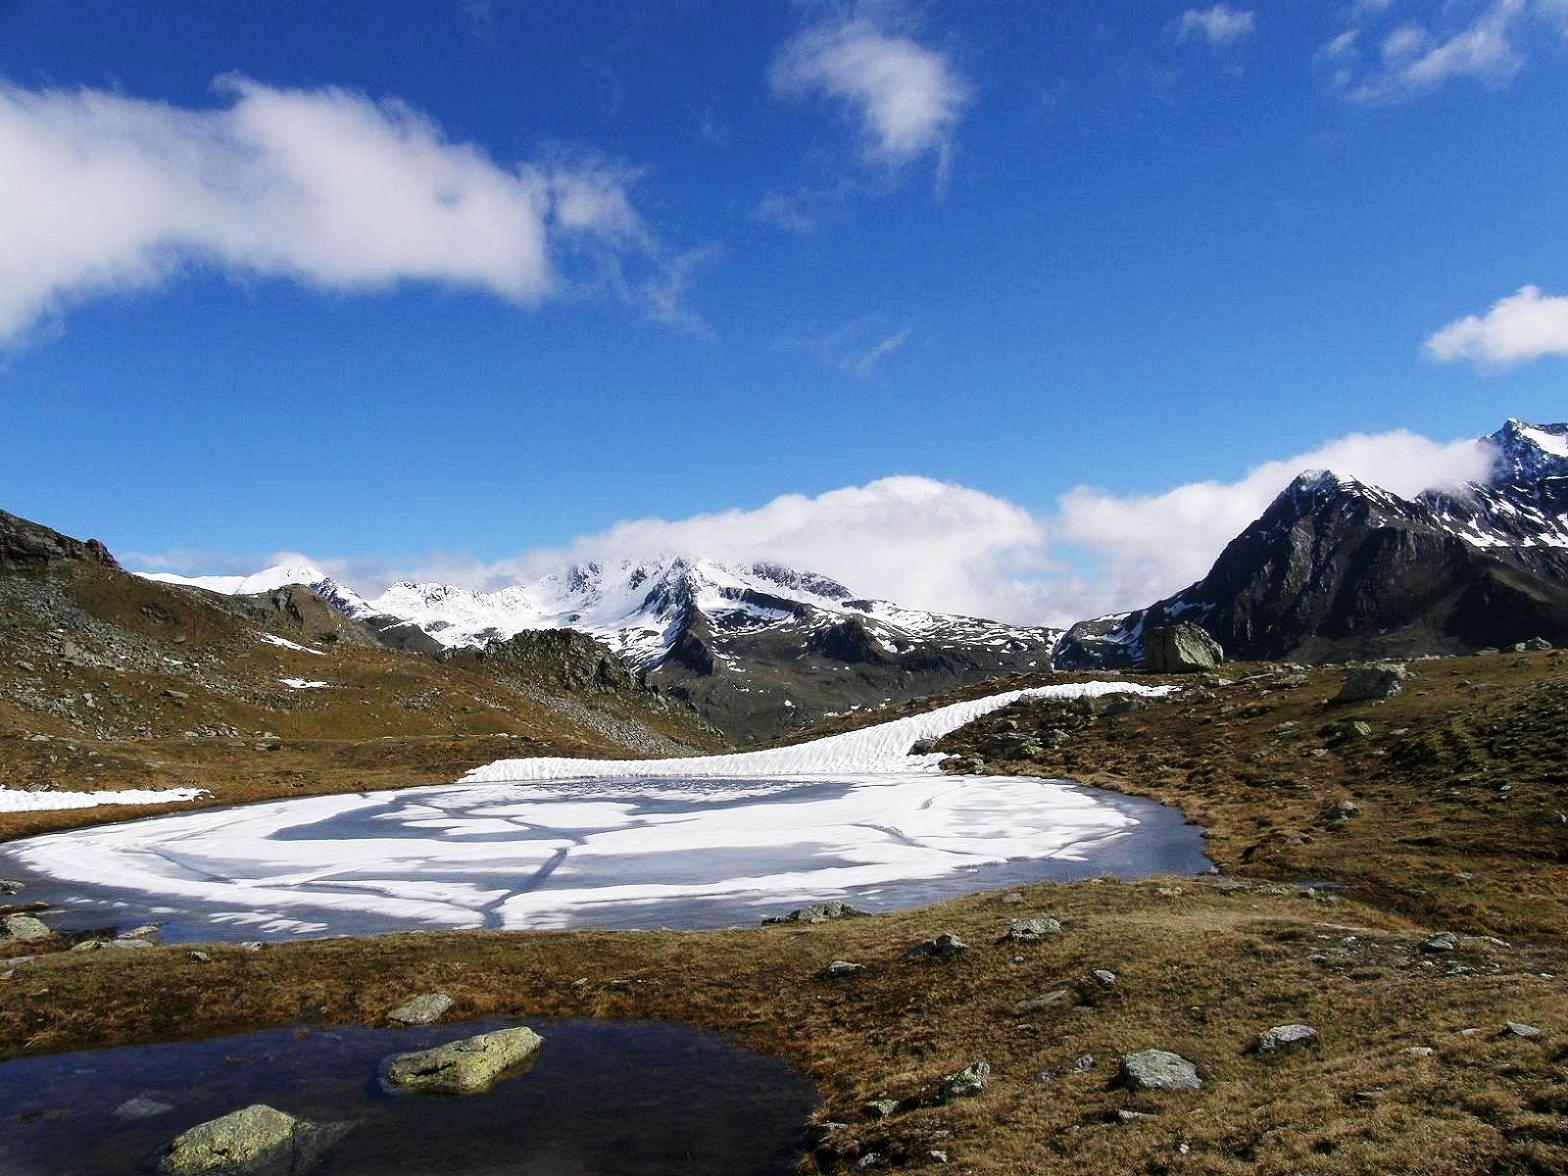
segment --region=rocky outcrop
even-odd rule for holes
[[[155,1171],[162,1176],[295,1176],[306,1171],[319,1156],[349,1130],[348,1125],[320,1125],[301,1120],[266,1105],[256,1104],[191,1128],[174,1139],[157,1158]]]
[[[1197,626],[1183,622],[1174,625],[1145,628],[1143,636],[1143,651],[1145,668],[1154,673],[1181,674],[1207,671],[1216,668],[1224,658],[1223,648],[1207,632]]]
[[[93,563],[110,568],[119,568],[118,563],[103,544],[95,539],[82,541],[0,510],[0,570],[39,569],[76,561]]]
[[[482,1034],[424,1050],[396,1055],[386,1062],[384,1077],[388,1085],[423,1093],[450,1095],[482,1094],[503,1076],[520,1070],[535,1056],[544,1040],[528,1027],[516,1027]]]

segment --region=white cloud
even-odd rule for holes
[[[810,235],[816,228],[815,218],[804,208],[801,200],[781,192],[770,190],[762,196],[752,210],[752,219],[801,236]]]
[[[377,101],[343,89],[286,90],[231,76],[216,84],[224,105],[196,110],[94,90],[32,91],[0,83],[0,344],[14,342],[41,322],[88,298],[158,287],[192,264],[212,265],[237,274],[285,278],[330,291],[377,291],[411,280],[484,291],[524,307],[578,291],[608,270],[620,276],[618,291],[658,317],[671,319],[663,292],[687,259],[661,246],[630,201],[637,173],[592,157],[557,156],[504,168],[474,145],[448,141],[432,120],[396,100]]]
[[[950,165],[954,131],[971,99],[971,88],[955,69],[948,56],[901,35],[885,32],[866,19],[854,19],[807,29],[796,36],[781,51],[770,68],[769,80],[776,93],[787,96],[822,94],[845,105],[858,120],[862,134],[862,154],[869,163],[896,169],[927,155],[936,155],[940,177]]]
[[[1220,3],[1206,9],[1187,9],[1181,15],[1176,24],[1176,38],[1179,43],[1195,39],[1204,41],[1215,51],[1226,49],[1252,34],[1256,27],[1256,12],[1248,10],[1242,10]]]
[[[1436,91],[1453,80],[1468,79],[1497,90],[1509,84],[1527,62],[1532,40],[1544,30],[1568,35],[1568,0],[1475,0],[1441,5],[1430,17],[1405,21],[1375,37],[1370,36],[1376,23],[1392,9],[1387,3],[1357,4],[1350,12],[1350,27],[1319,49],[1316,63],[1325,71],[1329,88],[1354,102],[1395,103]]]
[[[1053,512],[1040,514],[985,491],[917,476],[890,477],[813,496],[785,495],[756,508],[719,511],[676,520],[649,518],[624,521],[559,548],[535,549],[492,563],[458,555],[435,555],[397,566],[370,559],[313,561],[362,592],[373,593],[395,578],[447,582],[490,589],[530,580],[577,562],[678,553],[727,561],[771,560],[833,576],[857,593],[915,606],[1032,623],[1057,623],[1147,605],[1202,577],[1226,543],[1257,517],[1298,472],[1327,467],[1407,496],[1429,487],[1483,478],[1494,460],[1490,446],[1474,441],[1442,443],[1403,430],[1374,435],[1352,434],[1295,456],[1259,464],[1235,482],[1198,481],[1152,495],[1123,495],[1083,486],[1062,495]],[[219,564],[185,553],[127,558],[131,565],[208,573]],[[264,560],[222,561],[219,570],[244,571],[304,557],[278,552]]]
[[[840,371],[863,379],[871,377],[880,362],[903,347],[911,336],[912,328],[907,325],[889,332],[887,319],[879,314],[854,319],[835,329],[822,334],[779,340],[775,345],[776,350],[803,352]]]
[[[1545,295],[1538,286],[1526,285],[1513,295],[1497,300],[1483,316],[1469,315],[1449,323],[1429,337],[1423,346],[1428,356],[1440,362],[1469,361],[1484,369],[1499,369],[1551,355],[1568,356],[1568,296]]]

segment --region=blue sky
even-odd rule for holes
[[[0,381],[10,443],[0,470],[0,506],[182,570],[227,570],[282,550],[342,563],[365,575],[444,571],[482,583],[541,565],[562,551],[607,550],[617,521],[737,512],[718,553],[769,549],[778,495],[805,495],[776,550],[894,594],[900,566],[855,529],[972,566],[964,584],[932,581],[916,601],[1018,614],[1140,602],[1137,592],[1178,587],[1196,558],[1160,550],[1172,534],[1185,550],[1223,541],[1218,527],[1255,514],[1260,463],[1284,464],[1350,436],[1406,430],[1437,443],[1491,431],[1507,416],[1561,420],[1568,348],[1568,3],[1563,0],[1349,0],[1344,4],[0,4]],[[1404,436],[1356,452],[1388,482],[1449,476],[1469,459]],[[1176,511],[1142,538],[1061,501]],[[1209,479],[1231,488],[1224,509],[1195,509],[1168,495]],[[703,544],[716,533],[697,521],[659,541]],[[954,535],[995,527],[990,546],[949,546]],[[819,551],[797,531],[843,529]],[[1007,578],[1006,599],[967,581]]]

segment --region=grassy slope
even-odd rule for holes
[[[1016,906],[991,893],[911,912],[812,927],[700,934],[464,933],[298,943],[252,953],[217,947],[210,963],[191,963],[182,949],[44,956],[0,981],[0,1050],[8,1055],[289,1024],[376,1020],[408,993],[438,986],[458,999],[460,1013],[675,1017],[718,1028],[787,1057],[822,1087],[826,1116],[848,1123],[818,1154],[822,1168],[841,1171],[872,1150],[889,1166],[936,1169],[933,1148],[970,1173],[1105,1172],[1568,1172],[1564,915],[1568,828],[1562,827],[1565,658],[1508,656],[1418,663],[1407,692],[1382,705],[1325,709],[1340,675],[1322,669],[1294,686],[1263,678],[1088,723],[1035,762],[988,759],[990,769],[1064,774],[1178,803],[1208,828],[1214,859],[1252,880],[1234,891],[1211,880],[1031,887]],[[1147,1047],[1173,1048],[1200,1063],[1206,1080],[1200,1093],[1136,1098],[1106,1089],[1115,1054]],[[1264,1062],[1243,1053],[1253,1034],[1271,1025],[1303,1019],[1323,1031],[1321,1051]],[[949,738],[955,750],[994,746],[989,735],[1009,721],[1023,731],[1084,721],[1056,707],[1025,703]],[[993,1086],[979,1099],[944,1107],[930,1099],[939,1074],[980,1058],[994,1066]],[[995,942],[1010,917],[1054,913],[1067,925],[1063,937],[1023,949]],[[904,962],[904,947],[942,929],[958,932],[972,948],[947,965]],[[1427,957],[1416,945],[1434,928],[1503,934],[1513,947],[1474,944],[1451,956]],[[1079,987],[1082,1001],[1015,1016],[1009,1004],[1065,984]],[[1372,737],[1330,749],[1317,728],[1340,717],[1369,721]],[[883,1123],[865,1117],[860,1104],[883,1091],[914,1104]],[[867,963],[867,972],[833,983],[814,974],[834,957]],[[1336,899],[1278,883],[1303,877],[1353,883]],[[1354,795],[1362,814],[1334,826],[1320,818],[1330,801]],[[1539,1025],[1539,1041],[1497,1037],[1505,1019]],[[1115,989],[1102,993],[1084,977],[1097,966],[1119,973]],[[1155,1117],[1115,1122],[1124,1108],[1156,1112]],[[1437,1050],[1429,1059],[1402,1052],[1415,1045]]]

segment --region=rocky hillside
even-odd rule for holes
[[[244,595],[225,595],[127,574],[97,541],[83,542],[0,512],[0,741],[17,740],[31,750],[7,758],[7,786],[76,786],[103,777],[103,769],[70,753],[77,740],[109,741],[127,749],[140,741],[208,741],[252,747],[293,740],[358,740],[511,735],[613,755],[713,747],[719,742],[686,705],[666,698],[625,670],[607,649],[586,637],[544,658],[505,648],[447,661],[390,650],[368,629],[304,586],[281,586]]]
[[[1264,513],[1227,546],[1203,580],[1144,610],[1075,625],[1054,651],[1057,665],[1075,668],[1142,664],[1144,630],[1181,621],[1198,624],[1219,641],[1229,656],[1242,659],[1342,660],[1346,658],[1469,652],[1538,638],[1568,646],[1568,424],[1534,426],[1511,420],[1491,438],[1499,457],[1489,480],[1407,498],[1325,471],[1306,472],[1285,488]]]
[[[654,560],[582,564],[526,584],[486,593],[446,584],[397,583],[370,600],[309,565],[284,565],[246,577],[156,578],[221,592],[253,592],[292,577],[390,647],[467,661],[467,651],[494,649],[533,634],[529,649],[568,648],[541,644],[549,631],[571,631],[601,642],[666,694],[690,703],[731,738],[745,743],[784,735],[841,712],[904,700],[991,676],[1045,667],[1059,631],[914,609],[859,596],[825,576],[768,563],[732,565],[680,556]]]

